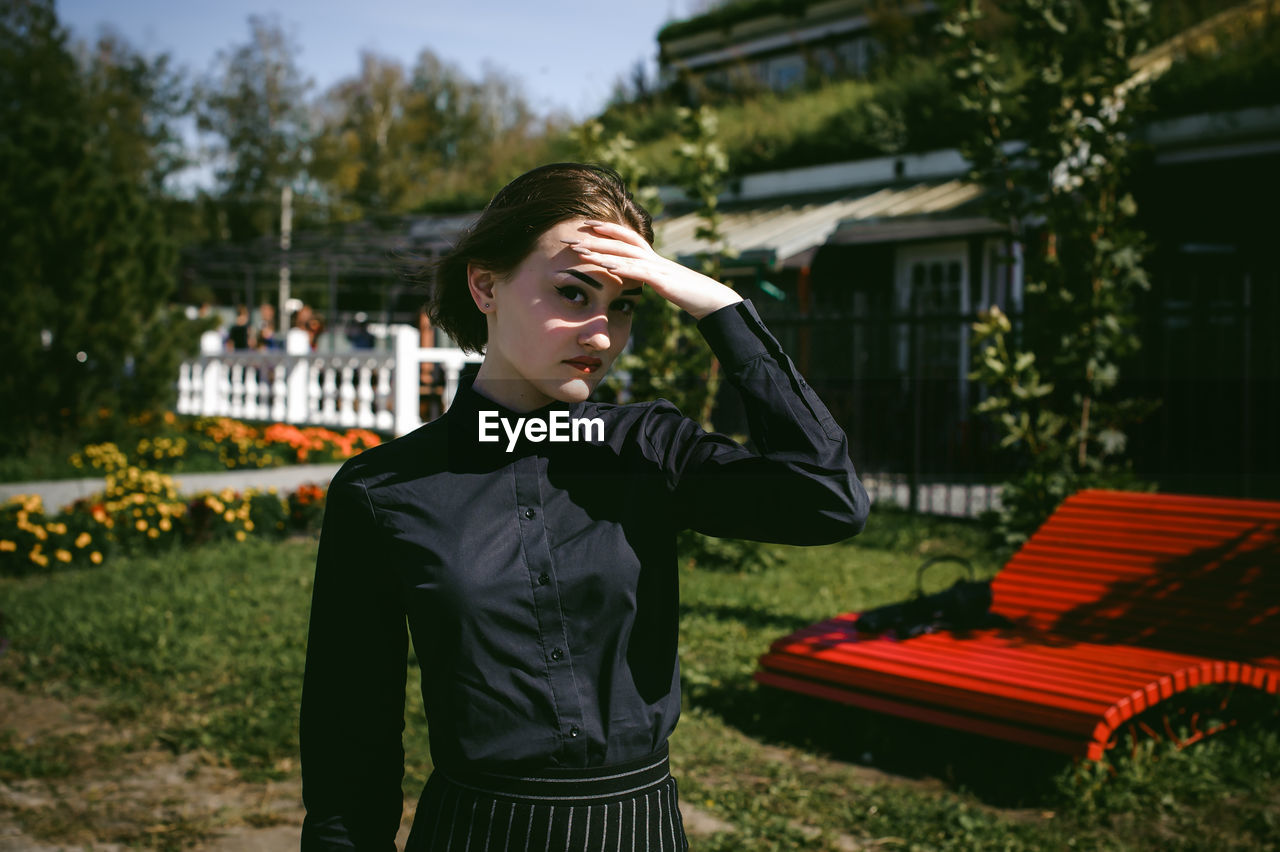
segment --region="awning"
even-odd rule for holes
[[[826,202],[757,204],[723,212],[721,227],[729,249],[739,255],[758,256],[776,266],[806,265],[815,249],[828,242],[867,242],[867,228],[883,231],[881,242],[902,239],[917,239],[936,228],[940,236],[955,235],[954,227],[947,222],[981,223],[981,230],[999,227],[991,220],[931,218],[954,211],[983,194],[980,185],[956,180],[939,183],[921,183],[905,188],[887,188]],[[664,255],[678,257],[692,256],[710,250],[709,244],[695,235],[702,220],[693,212],[655,222],[659,249]],[[841,239],[844,232],[857,238]]]

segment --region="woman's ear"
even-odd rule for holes
[[[489,312],[494,302],[494,286],[496,282],[496,278],[491,271],[484,269],[473,264],[468,264],[467,271],[469,290],[478,308],[485,313]]]

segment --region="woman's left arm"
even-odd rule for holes
[[[676,502],[673,512],[682,525],[710,535],[803,544],[827,543],[846,539],[863,529],[870,503],[850,460],[848,438],[748,302],[724,285],[655,253],[636,233],[618,225],[595,224],[596,238],[587,238],[572,247],[584,257],[624,279],[642,282],[698,319],[699,328],[723,366],[726,379],[738,390],[745,407],[753,448],[749,449],[726,436],[705,431],[670,404],[653,405],[640,427],[646,451],[664,470]]]
[[[349,461],[329,485],[317,560],[300,715],[300,738],[305,816],[300,847],[305,852],[351,849],[394,851],[402,810],[404,701],[407,667],[407,628],[397,580],[380,553],[381,537],[365,485],[356,473],[355,461]]]

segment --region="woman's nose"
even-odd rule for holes
[[[580,330],[579,337],[580,344],[599,350],[608,350],[610,343],[607,316],[602,314],[585,323]]]

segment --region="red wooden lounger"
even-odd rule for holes
[[[1239,684],[1272,693],[1280,692],[1280,502],[1093,490],[1080,492],[1063,503],[992,581],[993,612],[1010,620],[1014,626],[959,633],[937,632],[901,641],[856,632],[857,613],[848,613],[802,629],[773,643],[754,677],[763,684],[931,723],[1097,760],[1113,743],[1117,727],[1174,693],[1205,684]]]

